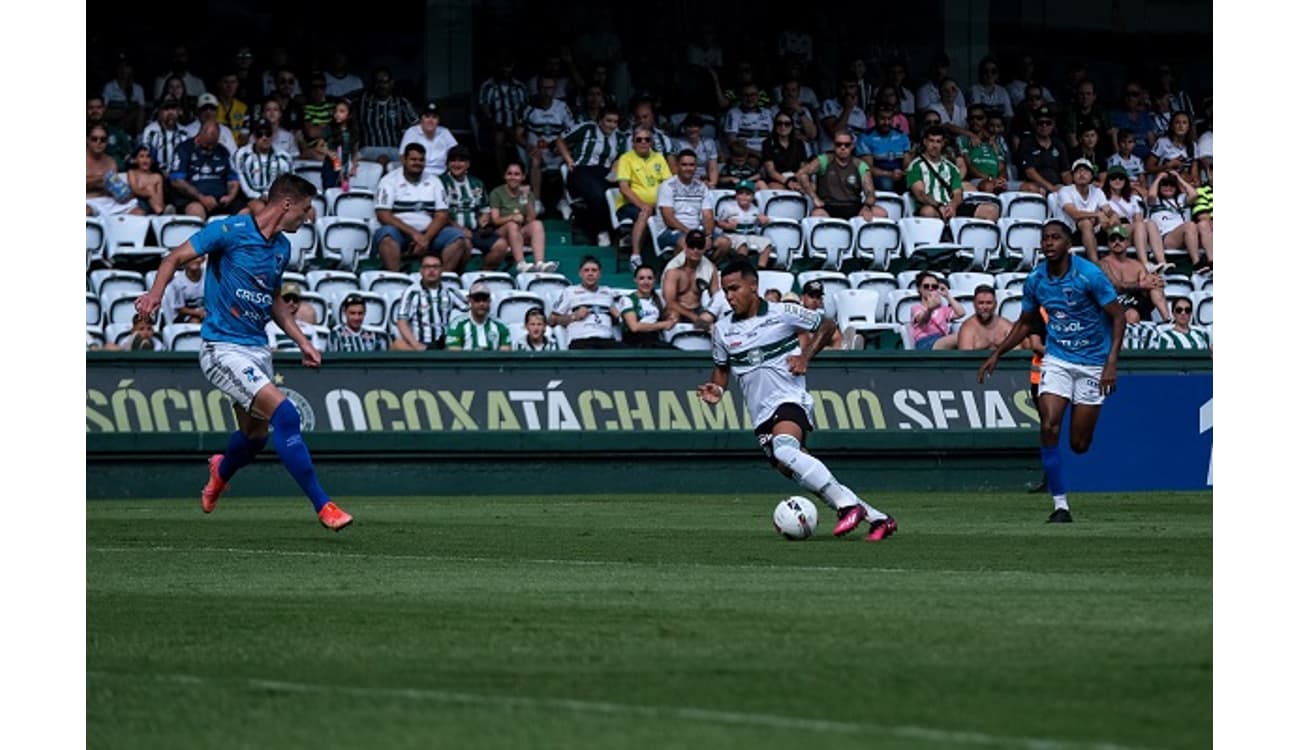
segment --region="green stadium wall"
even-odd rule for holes
[[[276,355],[276,380],[303,413],[305,433],[325,486],[335,496],[594,493],[605,492],[786,492],[794,485],[766,466],[737,387],[715,408],[694,396],[713,366],[706,353],[673,351],[539,354],[505,353],[331,354],[321,370],[304,369],[295,355]],[[1038,476],[1037,421],[1028,393],[1028,355],[1011,353],[985,385],[974,378],[983,356],[973,353],[825,352],[814,362],[809,374],[817,427],[807,444],[847,484],[881,490],[973,491],[1018,489]],[[231,403],[201,376],[194,354],[87,352],[87,498],[170,497],[195,493],[206,475],[203,457],[222,450],[235,423]],[[270,450],[241,473],[237,489],[256,495],[295,495],[298,489]],[[1120,376],[1130,373],[1203,373],[1212,369],[1209,355],[1125,354]]]

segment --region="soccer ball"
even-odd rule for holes
[[[808,498],[800,496],[790,496],[777,504],[773,514],[773,524],[776,532],[789,540],[796,541],[806,539],[813,535],[818,521],[818,513],[816,504]]]

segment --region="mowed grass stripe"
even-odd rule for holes
[[[192,502],[92,503],[87,506],[87,667],[98,673],[198,675],[209,682],[192,688],[101,678],[88,691],[88,721],[109,746],[144,747],[157,737],[188,746],[297,745],[306,740],[394,747],[789,747],[793,735],[746,724],[579,712],[567,721],[553,720],[542,703],[525,710],[528,727],[492,721],[489,706],[437,709],[439,746],[420,725],[430,708],[382,693],[328,704],[378,735],[323,733],[314,715],[280,693],[248,687],[253,679],[322,689],[407,690],[782,717],[864,727],[872,748],[948,748],[959,735],[1056,744],[1044,747],[1208,747],[1212,675],[1210,503],[1197,496],[1082,496],[1074,528],[1045,527],[1044,498],[1005,494],[949,503],[913,496],[893,498],[906,531],[879,546],[821,536],[804,543],[786,543],[770,531],[770,497],[748,496],[383,500],[357,499],[347,507],[367,520],[337,536],[317,527],[302,500],[236,500],[205,517]],[[817,746],[861,746],[864,736],[826,732]],[[220,714],[255,715],[265,704],[279,712],[264,723],[225,721]],[[283,737],[284,742],[249,741],[254,731]],[[917,729],[915,737],[874,728]]]

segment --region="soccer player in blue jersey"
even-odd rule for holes
[[[273,382],[272,357],[265,328],[271,319],[302,349],[304,367],[319,367],[322,356],[294,320],[287,303],[276,293],[290,256],[290,243],[283,233],[296,231],[306,220],[316,188],[298,175],[284,174],[273,181],[264,207],[254,214],[231,217],[209,224],[162,260],[153,288],[136,300],[136,312],[149,317],[160,307],[161,295],[177,269],[201,254],[209,259],[204,289],[206,316],[202,325],[199,361],[205,377],[235,403],[238,429],[231,435],[225,453],[209,457],[209,480],[200,497],[203,511],[210,514],[229,481],[238,470],[252,462],[267,442],[268,428],[274,426],[273,441],[283,464],[312,502],[321,524],[337,532],[351,523],[353,518],[329,499],[318,482],[311,457],[302,437],[300,413]]]
[[[1117,364],[1125,327],[1124,310],[1110,281],[1100,268],[1085,258],[1070,255],[1072,230],[1062,221],[1053,219],[1044,224],[1041,237],[1043,259],[1025,281],[1020,319],[993,353],[980,366],[977,379],[981,384],[994,370],[1000,357],[1017,346],[1031,331],[1041,305],[1048,312],[1045,355],[1042,361],[1038,405],[1040,420],[1040,453],[1054,507],[1048,523],[1072,523],[1067,499],[1059,447],[1061,426],[1067,405],[1071,405],[1070,448],[1077,454],[1089,450],[1104,398],[1116,388]]]

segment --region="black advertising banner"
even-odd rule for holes
[[[734,379],[722,402],[714,407],[699,400],[694,389],[710,376],[710,361],[683,361],[677,366],[567,362],[516,369],[502,364],[465,366],[448,360],[426,368],[334,360],[316,372],[277,360],[276,382],[299,407],[306,430],[317,432],[357,432],[464,431],[469,433],[582,431],[591,432],[749,430],[753,427]],[[863,363],[817,360],[810,369],[807,383],[815,401],[814,426],[827,431],[1037,430],[1037,417],[1029,398],[1026,362],[1006,361],[985,385],[976,383],[977,361],[961,369],[863,367]],[[230,401],[206,381],[194,360],[186,359],[164,365],[87,364],[87,430],[89,434],[227,432],[236,427]]]

